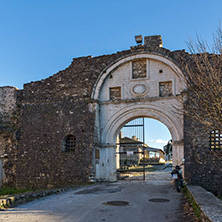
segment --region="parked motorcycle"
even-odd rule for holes
[[[182,174],[181,166],[185,164],[183,163],[182,164],[178,165],[177,164],[173,170],[172,170],[171,174],[174,181],[175,187],[177,191],[177,192],[181,192],[181,188],[185,187],[184,186],[184,182]],[[184,163],[185,159],[183,159],[183,161]]]

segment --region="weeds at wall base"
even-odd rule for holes
[[[183,188],[183,192],[188,199],[188,200],[191,204],[193,209],[193,211],[195,215],[198,219],[200,221],[208,222],[209,220],[203,213],[202,211],[196,202],[192,195],[189,191],[186,186]]]
[[[196,217],[200,220],[201,220],[201,210],[197,204],[188,190],[186,186],[183,188],[183,192],[188,199],[189,201],[192,205],[193,211]]]

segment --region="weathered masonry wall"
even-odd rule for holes
[[[0,185],[15,186],[16,161],[16,132],[17,128],[16,127],[17,123],[16,108],[16,99],[17,89],[14,87],[5,86],[7,87],[0,87]]]
[[[17,172],[17,187],[24,187],[28,186],[34,188],[66,186],[81,182],[86,182],[91,171],[92,146],[93,138],[93,112],[89,108],[88,102],[82,99],[66,99],[64,100],[31,102],[22,104],[21,125],[20,145],[18,153]],[[63,152],[63,139],[70,134],[76,136],[76,146],[74,152]]]
[[[128,50],[109,55],[98,56],[94,58],[90,56],[86,57],[75,58],[68,68],[44,80],[29,83],[24,85],[24,89],[19,91],[12,87],[0,87],[0,154],[3,160],[4,177],[3,181],[5,185],[36,188],[66,186],[81,182],[86,182],[91,175],[95,176],[99,160],[95,158],[95,149],[102,149],[101,138],[100,120],[97,114],[102,110],[105,117],[108,105],[113,109],[113,114],[117,110],[121,110],[122,102],[143,111],[137,115],[156,117],[157,113],[150,114],[150,105],[155,104],[161,106],[165,104],[169,96],[171,100],[176,100],[178,93],[173,87],[175,80],[162,79],[159,85],[150,82],[155,79],[154,73],[164,77],[168,69],[160,63],[156,63],[149,55],[161,57],[176,65],[185,74],[184,66],[191,61],[191,56],[183,50],[172,52],[164,48],[160,47],[161,39],[154,37],[145,37],[145,44],[132,47]],[[221,192],[221,162],[209,151],[208,136],[209,132],[199,131],[197,126],[197,132],[192,131],[189,120],[185,119],[184,132],[185,177],[190,184],[196,184],[214,192]],[[93,93],[98,82],[104,73],[108,73],[109,83],[103,79],[105,84],[98,87],[98,91],[102,90],[99,99],[93,99]],[[119,81],[117,77],[120,73],[123,77],[128,70],[132,70],[132,78],[129,85],[123,87],[125,76],[122,80],[122,86],[118,85]],[[72,142],[75,146],[72,152],[64,152],[64,142],[68,135],[72,135]],[[104,154],[99,153],[105,157],[115,159],[115,154],[108,145],[103,150]],[[133,58],[132,64],[123,63],[119,66],[114,66],[128,57]],[[148,87],[142,79],[146,75],[151,78]],[[182,147],[183,140],[175,146]],[[154,65],[152,69],[148,70],[149,64]],[[148,98],[140,98],[143,93]],[[117,67],[110,73],[111,67]],[[124,123],[129,119],[127,115]],[[144,107],[145,101],[148,108]],[[113,144],[112,150],[116,149]],[[147,55],[145,60],[143,54]],[[134,81],[139,83],[134,85]]]
[[[185,148],[184,146],[185,154],[185,160],[186,158],[185,167],[185,174],[187,182],[192,185],[198,185],[217,195],[222,195],[222,161],[217,155],[214,151],[209,151],[209,138],[210,130],[205,129],[200,130],[200,125],[196,123],[196,125],[192,122],[186,117],[184,122],[185,132],[184,140]]]
[[[96,57],[85,57],[74,59],[71,65],[66,69],[44,80],[30,83],[24,85],[24,90],[19,91],[18,100],[18,105],[20,112],[21,123],[20,132],[18,156],[16,176],[16,182],[18,187],[50,187],[71,185],[75,183],[87,181],[90,175],[95,173],[95,165],[93,159],[95,155],[95,148],[101,145],[97,143],[100,136],[96,125],[95,112],[98,107],[98,102],[91,99],[93,88],[100,74],[111,65],[123,57],[135,54],[154,51],[154,53],[171,55],[175,58],[181,59],[180,54],[184,51],[171,52],[165,49],[157,47],[146,49],[139,46],[127,51],[119,52],[115,54]],[[76,136],[76,144],[75,151],[68,153],[62,152],[63,148],[64,138],[70,134]]]
[[[21,120],[20,135],[16,176],[17,187],[29,187],[34,188],[67,186],[82,182],[87,182],[91,175],[94,138],[95,103],[90,98],[92,89],[99,74],[109,63],[116,59],[114,55],[94,58],[88,57],[74,59],[70,67],[47,79],[25,85],[23,90],[20,91],[18,97],[18,104]],[[74,135],[76,145],[73,152],[63,152],[64,148],[64,140],[69,135]]]

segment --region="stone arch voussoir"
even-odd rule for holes
[[[117,134],[122,127],[129,121],[136,118],[143,117],[147,117],[152,118],[158,120],[164,124],[169,130],[171,134],[173,142],[174,141],[180,141],[183,137],[183,129],[182,124],[176,116],[169,112],[165,109],[156,105],[146,105],[142,104],[144,105],[136,105],[128,106],[111,116],[106,125],[102,133],[102,144],[104,144],[115,145],[116,141],[116,138]]]

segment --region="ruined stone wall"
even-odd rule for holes
[[[210,191],[217,195],[222,195],[222,160],[220,155],[214,150],[210,150],[210,145],[209,138],[211,130],[217,130],[212,128],[210,130],[208,127],[204,126],[200,123],[196,122],[194,117],[193,119],[191,115],[195,115],[195,111],[190,111],[191,107],[192,106],[184,104],[186,109],[189,115],[184,118],[184,149],[186,162],[185,163],[185,173],[186,179],[189,184],[197,185],[201,186],[209,191]],[[195,78],[196,66],[192,62],[193,55],[190,55],[187,62],[191,64],[193,72]],[[208,54],[213,63],[215,56]],[[187,102],[189,103],[189,99]],[[219,151],[222,152],[222,150]]]
[[[3,180],[0,184],[10,186],[15,186],[16,161],[17,149],[16,134],[17,130],[16,125],[17,125],[16,106],[16,101],[17,89],[14,87],[5,86],[7,87],[0,87],[0,156],[3,162],[3,169],[0,169],[0,179]]]
[[[17,166],[16,177],[17,187],[28,187],[33,188],[54,187],[67,186],[82,182],[86,182],[91,174],[94,136],[95,112],[95,108],[94,103],[90,99],[93,87],[99,75],[105,67],[116,58],[112,55],[111,56],[95,57],[97,58],[86,57],[75,59],[69,68],[44,80],[31,83],[24,86],[24,90],[20,91],[18,97],[18,104],[20,112],[21,124]],[[76,139],[76,146],[74,152],[64,152],[63,146],[65,138],[69,135],[73,135]]]
[[[93,140],[94,114],[89,108],[90,104],[86,100],[80,99],[67,99],[63,100],[51,101],[32,102],[22,105],[21,122],[21,127],[20,144],[18,153],[17,172],[17,187],[29,187],[34,188],[51,187],[66,186],[81,182],[86,182],[90,173]],[[70,134],[76,136],[76,146],[74,152],[63,152],[63,141],[66,136]]]
[[[14,87],[8,86],[4,86],[6,87],[0,87],[0,113],[3,114],[8,114],[8,116],[11,116],[15,108],[16,100],[16,95],[17,89]]]
[[[19,145],[16,168],[16,187],[23,187],[37,188],[50,187],[67,186],[81,182],[86,182],[91,173],[93,153],[93,143],[96,143],[95,139],[98,135],[94,134],[95,126],[95,108],[98,101],[91,101],[91,95],[95,84],[100,74],[108,67],[125,56],[139,53],[152,52],[165,55],[180,60],[184,58],[181,55],[184,51],[171,52],[163,48],[156,47],[150,48],[138,46],[139,47],[132,47],[131,50],[119,52],[115,54],[96,57],[83,57],[74,59],[71,65],[66,69],[46,79],[24,85],[24,89],[19,91],[18,98],[18,111],[20,116]],[[68,134],[76,136],[76,146],[74,152],[62,152],[64,140]]]
[[[0,118],[11,120],[9,121],[1,121],[0,126],[0,142],[2,153],[8,154],[8,159],[4,159],[4,164],[6,183],[12,185],[16,183],[16,187],[25,187],[36,188],[66,186],[81,182],[86,182],[91,172],[91,166],[93,153],[93,143],[96,143],[96,139],[98,135],[94,134],[95,126],[95,107],[98,107],[98,101],[92,101],[90,98],[95,84],[100,74],[117,61],[125,56],[142,53],[151,53],[161,55],[172,61],[182,69],[189,60],[189,55],[182,50],[172,52],[166,49],[156,46],[142,45],[138,45],[126,51],[118,52],[116,54],[100,56],[95,58],[87,57],[76,58],[68,68],[46,79],[24,85],[24,90],[20,90],[17,97],[18,110],[14,118]],[[191,132],[189,122],[186,118],[185,123],[185,129],[184,148],[186,161],[185,170],[186,179],[191,184],[201,185],[207,189],[216,192],[221,186],[221,162],[209,151],[208,134],[201,132]],[[64,139],[69,134],[75,135],[76,139],[76,146],[74,152],[62,152]],[[12,94],[7,101],[6,105],[1,113],[8,113],[16,107],[14,106],[11,110],[9,104],[15,104],[15,97],[12,96],[15,89],[10,88],[8,89]],[[5,90],[0,90],[1,94],[0,98],[7,98],[3,96]],[[3,99],[0,104],[4,104]],[[15,124],[11,124],[14,120]]]
[[[186,181],[190,184],[194,185],[198,185],[215,194],[216,195],[222,195],[222,160],[217,155],[215,151],[210,151],[209,137],[211,130],[200,128],[200,124],[192,122],[188,117],[185,117],[184,126],[184,142],[185,160],[186,158],[185,165],[185,173]]]

